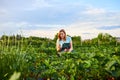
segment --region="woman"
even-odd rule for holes
[[[58,38],[56,44],[56,48],[58,52],[71,52],[73,49],[72,41],[71,37],[66,35],[66,33],[64,29],[61,29],[58,34]]]

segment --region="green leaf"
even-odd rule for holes
[[[20,72],[14,72],[12,76],[11,76],[9,80],[18,80],[21,74]]]

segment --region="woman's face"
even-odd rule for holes
[[[64,32],[60,32],[60,36],[62,40],[63,39],[65,38],[65,33]]]

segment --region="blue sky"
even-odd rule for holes
[[[67,34],[71,35],[72,36],[76,35],[80,36],[84,39],[92,38],[97,36],[97,34],[102,32],[111,34],[113,36],[120,37],[120,5],[119,7],[120,0],[10,0],[0,0],[0,36],[4,34],[10,35],[15,34],[22,34],[25,36],[39,36],[44,37],[53,38],[56,33],[62,28],[66,30]]]

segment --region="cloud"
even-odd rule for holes
[[[15,34],[20,33],[18,32],[22,29],[20,28],[23,27],[27,25],[27,23],[25,22],[16,23],[14,22],[3,22],[5,23],[0,23],[0,35],[2,35],[4,33],[8,35],[11,34]]]
[[[57,30],[61,29],[59,28],[64,28],[65,26],[66,25],[58,24],[34,24],[26,22],[22,21],[24,22],[12,22],[0,23],[0,35],[5,34],[9,35],[16,34],[23,34],[25,36],[39,36],[44,37],[53,38],[54,36],[57,32]]]
[[[3,16],[7,14],[7,10],[2,8],[0,8],[0,16]]]
[[[102,29],[102,26],[101,29],[99,29],[100,27],[98,24],[102,25],[101,26],[107,25],[105,23],[103,24],[93,22],[95,23],[89,23],[85,22],[87,23],[79,23],[73,24],[70,26],[68,27],[70,28],[65,29],[69,35],[74,36],[76,35],[81,36],[83,40],[86,39],[91,39],[95,37],[98,37],[96,36],[100,33],[108,33],[112,35],[113,36],[119,37],[120,33],[120,27],[119,26],[113,29],[113,27],[111,27],[112,29],[107,28],[109,29],[105,28],[107,29]],[[110,24],[108,25],[113,25],[111,24]],[[117,26],[115,25],[114,25],[112,26]]]
[[[47,7],[52,6],[45,0],[35,0],[35,1],[32,5],[34,6],[32,7],[38,8],[43,7]]]
[[[86,10],[82,12],[83,14],[92,15],[100,15],[106,13],[105,9],[99,8],[94,8],[90,6],[89,6],[85,9]]]
[[[120,27],[120,26],[101,26],[103,27],[99,27],[96,29],[105,30],[110,30],[119,29]]]
[[[79,13],[81,13],[78,17],[79,19],[75,22],[67,26],[70,26],[67,28],[67,32],[73,36],[76,35],[78,35],[82,37],[82,39],[90,39],[96,37],[97,37],[98,34],[102,32],[103,33],[108,33],[112,35],[113,36],[119,36],[120,34],[120,22],[119,24],[120,20],[120,12],[109,11],[105,11],[101,9],[101,11],[100,12],[96,12],[94,15],[94,11],[93,13],[89,12],[91,13],[88,12],[87,14],[83,12],[86,12],[84,11]],[[96,10],[96,7],[95,10],[93,7],[92,9],[94,10],[90,10],[92,11]]]
[[[7,0],[5,4],[4,2],[3,9],[1,6],[0,11],[0,36],[4,32],[9,34],[9,33],[13,34],[14,33],[20,33],[20,30],[22,30],[24,35],[26,36],[30,36],[32,35],[36,36],[49,37],[53,38],[54,34],[58,32],[62,28],[66,30],[67,34],[73,36],[75,35],[82,36],[83,39],[96,37],[99,32],[107,32],[115,36],[116,36],[120,35],[119,28],[118,28],[120,25],[120,14],[119,10],[117,11],[111,10],[101,6],[88,5],[88,1],[86,5],[85,3],[87,2],[82,1],[77,1],[69,0],[71,1],[53,0],[36,0],[18,1],[12,1],[10,2]]]
[[[53,5],[47,2],[49,1],[46,0],[34,0],[31,5],[31,7],[24,9],[27,10],[35,10],[39,9],[44,8],[52,7]]]
[[[35,23],[23,22],[25,21],[21,22],[13,22],[1,23],[0,25],[1,27],[0,32],[5,32],[9,34],[10,32],[13,33],[17,34],[19,31],[19,34],[21,29],[23,31],[21,32],[25,35],[23,36],[39,36],[43,37],[54,38],[54,36],[59,30],[63,28],[64,29],[66,30],[67,34],[71,35],[69,36],[73,36],[77,35],[82,37],[82,39],[90,39],[96,37],[97,37],[98,33],[102,33],[101,32],[105,33],[109,33],[114,36],[119,36],[120,34],[119,30],[118,28],[120,24],[119,22],[120,20],[119,15],[110,15],[110,14],[117,14],[120,12],[111,12],[113,13],[109,13],[109,15],[110,16],[106,15],[108,13],[104,13],[104,14],[95,16],[95,20],[94,21],[94,16],[90,15],[89,20],[86,18],[82,20],[79,20],[79,19],[74,22],[73,23],[64,25],[65,24],[47,24]],[[101,16],[105,16],[103,17],[101,19]],[[81,17],[81,15],[77,16],[80,17]],[[88,16],[87,13],[86,16]],[[82,17],[84,17],[83,15]]]
[[[45,37],[50,38],[51,38],[52,40],[57,32],[56,30],[43,30],[39,29],[37,30],[24,30],[22,31],[23,35],[27,37],[30,36]]]
[[[4,8],[0,8],[0,22],[2,22],[7,19],[10,19],[11,16],[9,15],[11,14],[8,10]]]

